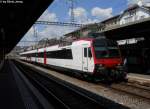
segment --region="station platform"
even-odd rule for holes
[[[37,103],[37,99],[33,94],[29,88],[29,87],[25,82],[24,80],[28,78],[23,79],[23,78],[19,75],[23,73],[21,72],[20,72],[13,62],[9,60],[5,60],[0,63],[0,109],[41,109],[41,107],[39,107],[39,103]]]
[[[3,109],[25,109],[24,103],[23,102],[18,88],[16,82],[14,78],[14,76],[12,72],[8,63],[6,62],[2,62],[0,65],[0,108]]]
[[[145,86],[150,87],[150,75],[145,75],[133,73],[128,73],[127,77],[128,81],[128,82],[135,83]]]

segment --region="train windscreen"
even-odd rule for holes
[[[120,56],[118,48],[117,43],[111,40],[105,39],[101,39],[99,40],[95,40],[93,43],[95,51],[95,55],[97,59],[102,58],[113,58],[120,57]]]

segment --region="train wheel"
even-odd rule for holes
[[[87,74],[83,74],[83,78],[88,81],[93,81],[93,80],[92,76],[91,76]]]
[[[87,74],[83,74],[81,75],[85,78],[88,78],[88,75]]]
[[[146,74],[150,75],[150,70],[149,68],[146,72]]]

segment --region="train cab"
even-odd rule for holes
[[[117,42],[107,39],[104,38],[98,39],[93,40],[92,47],[92,52],[94,60],[95,65],[94,72],[95,75],[101,75],[103,77],[112,78],[116,77],[114,78],[120,78],[121,75],[124,79],[125,74],[126,75],[124,71],[123,73],[123,64],[122,66],[123,62],[121,56],[121,54],[119,48],[117,44]]]

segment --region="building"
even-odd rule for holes
[[[102,27],[104,27],[102,23],[93,23],[95,24],[91,24],[85,25],[82,27],[70,33],[63,35],[66,37],[63,37],[67,40],[75,40],[82,37],[82,38],[87,37],[89,33],[94,32],[100,31],[98,30],[101,29],[105,29]]]
[[[150,17],[150,7],[144,6],[146,5],[141,5],[141,6],[137,4],[136,4],[132,6],[127,9],[121,14],[119,18],[120,24],[120,25],[125,24],[131,22],[135,22],[135,21]]]
[[[93,24],[91,24],[84,26],[77,30],[73,32],[66,34],[65,37],[67,40],[74,39],[82,37],[87,37],[89,33],[94,32],[100,32],[109,28],[122,25],[125,24],[137,21],[145,18],[149,18],[150,16],[150,3],[147,3],[143,4],[141,0],[139,0],[139,3],[137,4],[133,4],[135,5],[130,6],[120,14],[112,17],[101,22]],[[132,42],[137,42],[137,40],[132,39],[131,43]],[[127,41],[125,42],[129,42],[131,41]],[[121,40],[120,42],[122,42]]]
[[[114,26],[120,24],[120,20],[119,19],[120,15],[115,15],[117,16],[114,16],[101,22],[104,26],[104,28],[108,28],[110,26]]]

